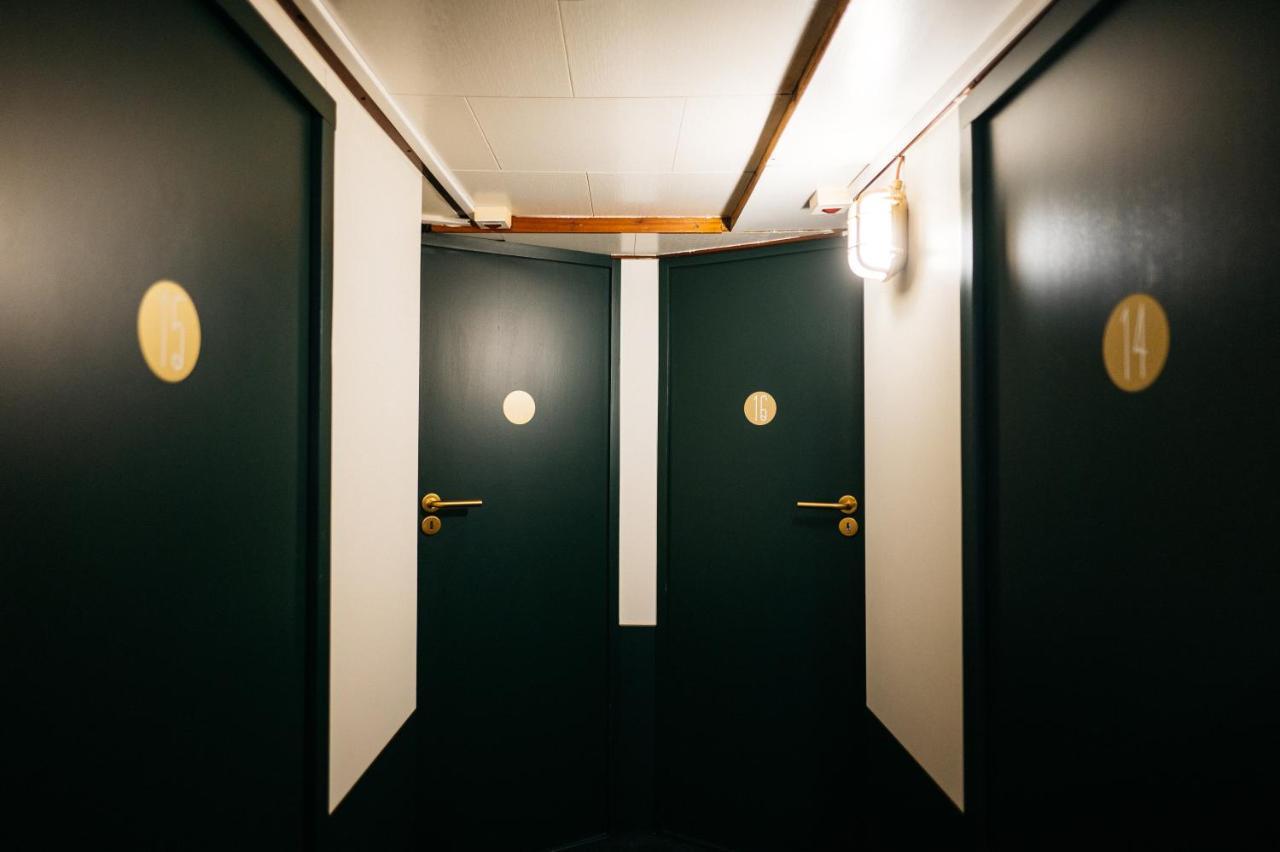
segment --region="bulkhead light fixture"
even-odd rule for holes
[[[904,268],[907,256],[907,232],[908,210],[902,181],[896,177],[888,189],[862,193],[851,206],[848,221],[848,260],[851,270],[865,280],[882,281],[889,279]],[[902,165],[899,159],[899,174]]]

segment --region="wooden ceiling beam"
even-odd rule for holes
[[[434,224],[423,225],[434,233],[527,233],[578,234],[643,233],[672,234],[719,234],[728,230],[726,221],[717,217],[540,217],[515,215],[509,229],[489,229],[472,226],[458,226]]]

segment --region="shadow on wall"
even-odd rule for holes
[[[967,849],[963,814],[868,708],[865,712],[867,768],[864,778],[866,789],[864,798],[867,826],[867,849],[871,852],[960,852]]]

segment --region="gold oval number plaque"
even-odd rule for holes
[[[777,405],[775,399],[766,391],[756,391],[749,395],[744,403],[743,410],[747,420],[757,426],[763,426],[769,424],[777,414]]]
[[[185,289],[175,282],[164,280],[155,283],[146,291],[139,306],[137,318],[137,333],[142,354],[150,370],[161,380],[172,383],[181,382],[189,376],[198,361],[201,343],[201,332],[198,314],[194,303]]]
[[[1158,301],[1149,295],[1139,293],[1129,295],[1120,301],[1112,311],[1105,327],[1103,339],[1103,359],[1109,378],[1119,388],[1128,392],[1140,392],[1153,384],[1162,372],[1168,355],[1170,343],[1170,330],[1166,314]]]

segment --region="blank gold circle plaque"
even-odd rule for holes
[[[1129,392],[1140,392],[1153,384],[1162,372],[1168,355],[1170,343],[1170,330],[1166,314],[1157,300],[1147,294],[1135,293],[1123,298],[1111,312],[1104,331],[1102,351],[1105,367],[1112,382],[1120,389]]]
[[[775,399],[766,391],[755,391],[747,397],[743,407],[744,414],[747,420],[754,425],[761,426],[769,424],[777,414],[777,405]]]
[[[530,394],[522,390],[516,390],[509,393],[503,401],[503,411],[505,418],[515,425],[523,425],[528,423],[534,416],[536,409],[535,401]]]
[[[137,315],[137,333],[142,354],[150,370],[162,381],[176,383],[185,380],[195,367],[200,353],[201,332],[198,314],[193,301],[183,287],[173,281],[161,280],[150,286],[142,298]]]

